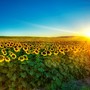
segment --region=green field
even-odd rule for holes
[[[0,37],[0,90],[90,90],[90,66],[90,40],[84,37],[41,37]]]

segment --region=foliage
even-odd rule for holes
[[[87,53],[88,51],[87,46],[82,47],[85,49],[80,49],[80,47],[84,44],[80,42],[76,42],[73,45],[72,41],[70,45],[69,44],[65,46],[62,44],[54,42],[55,43],[48,43],[44,42],[40,43],[36,42],[29,42],[25,43],[15,42],[2,42],[4,43],[0,43],[0,90],[32,90],[42,89],[42,88],[46,90],[81,90],[87,90],[86,87],[76,87],[79,86],[75,83],[73,82],[75,81],[86,78],[87,77],[90,75],[90,68],[88,64],[89,62],[90,64],[89,57],[89,53]],[[63,42],[64,44],[66,43],[64,42]]]

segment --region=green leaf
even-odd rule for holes
[[[11,78],[12,81],[15,81],[17,76],[16,75],[15,73]]]
[[[34,62],[27,60],[27,62],[30,67],[33,66],[34,66],[35,62]]]
[[[23,70],[25,70],[26,66],[25,68],[25,65],[20,65],[20,69]]]
[[[27,77],[26,76],[26,72],[22,73],[20,73],[20,76],[23,78]]]
[[[25,81],[23,81],[21,82],[23,87],[26,87],[27,86],[27,82]]]
[[[59,78],[56,77],[55,80],[56,85],[59,86],[60,86],[62,82],[61,82]]]
[[[38,68],[39,73],[40,72],[44,72],[44,69],[42,68]]]
[[[8,72],[7,75],[8,78],[11,78],[13,76],[13,72]]]
[[[51,85],[51,90],[56,90],[56,85],[57,84],[53,83]]]
[[[34,71],[32,70],[28,73],[32,76],[34,73]]]

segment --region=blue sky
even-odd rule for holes
[[[79,35],[83,31],[87,30],[87,26],[89,31],[90,27],[90,0],[0,0],[0,36],[54,36],[71,35]]]

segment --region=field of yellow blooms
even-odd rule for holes
[[[84,80],[89,77],[90,77],[90,43],[87,41],[81,40],[61,40],[60,38],[56,39],[55,38],[51,39],[41,40],[43,39],[35,40],[37,39],[31,40],[25,40],[24,38],[19,40],[15,40],[15,37],[14,40],[6,39],[0,39],[0,90],[90,90],[90,84],[86,83],[88,82],[83,81],[83,83],[78,83],[79,80]]]

